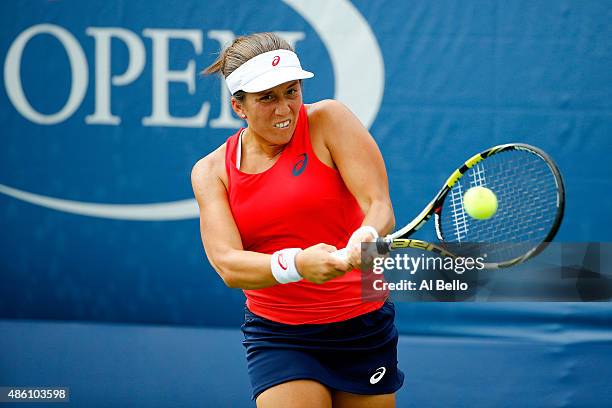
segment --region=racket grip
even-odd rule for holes
[[[384,255],[390,252],[390,243],[383,238],[377,238],[376,243],[377,252],[382,255]]]

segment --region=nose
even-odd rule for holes
[[[276,105],[275,112],[276,115],[281,116],[287,115],[290,111],[289,105],[288,101],[284,98],[281,98]]]

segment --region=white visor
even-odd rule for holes
[[[302,69],[300,62],[296,54],[288,50],[280,49],[261,54],[247,61],[229,75],[226,79],[227,85],[232,95],[240,90],[251,93],[264,91],[286,82],[303,79],[312,78],[314,74]]]

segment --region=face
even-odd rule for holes
[[[302,104],[302,98],[300,82],[296,80],[281,84],[273,88],[257,93],[246,93],[242,102],[232,99],[232,106],[239,116],[246,116],[249,131],[271,144],[284,144],[288,143],[295,129],[300,108]]]

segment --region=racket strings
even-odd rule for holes
[[[558,198],[558,191],[555,177],[547,163],[538,156],[526,151],[519,150],[499,153],[484,160],[467,171],[452,188],[444,204],[439,222],[444,241],[458,243],[479,243],[480,250],[485,248],[490,256],[493,250],[495,259],[511,259],[522,254],[545,239],[554,222],[557,210]],[[496,194],[498,201],[498,210],[494,216],[486,220],[477,220],[468,216],[463,207],[463,195],[470,187],[483,186],[489,188]],[[474,249],[468,244],[464,244],[466,252]]]
[[[461,242],[467,236],[468,230],[468,222],[467,215],[464,209],[462,199],[464,193],[461,185],[458,185],[458,188],[450,191],[450,196],[451,214],[453,221],[454,228],[452,232],[455,236],[456,241]]]

